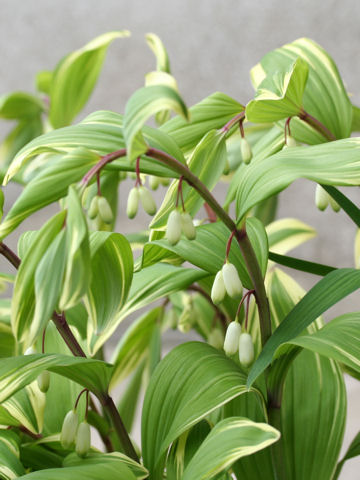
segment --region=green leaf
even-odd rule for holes
[[[8,431],[0,431],[0,475],[1,479],[6,480],[12,480],[24,474],[25,470],[19,459],[19,451],[17,442],[21,443],[20,440],[14,432]]]
[[[251,455],[256,452],[265,448],[278,440],[280,436],[279,432],[268,424],[262,423],[256,423],[248,419],[239,417],[232,417],[223,420],[217,424],[215,426],[195,454],[186,468],[183,475],[183,480],[199,479],[204,480],[213,478],[215,474],[228,470],[235,461],[244,456]]]
[[[39,263],[54,239],[61,229],[64,223],[66,213],[63,211],[50,219],[37,233],[21,263],[15,280],[14,289],[12,300],[11,322],[14,334],[18,341],[23,342],[29,347],[33,342],[34,338],[29,338],[29,332],[33,318],[35,307],[35,288],[34,284],[35,278],[35,273]]]
[[[240,113],[244,110],[244,106],[240,104],[230,97],[220,92],[216,92],[190,108],[189,111],[190,120],[186,121],[180,115],[166,122],[161,128],[162,131],[170,135],[184,152],[190,152],[209,131],[223,127],[228,121]]]
[[[102,156],[125,147],[122,131],[123,127],[123,117],[119,114],[107,111],[99,111],[88,116],[79,124],[51,131],[34,140],[19,151],[10,166],[4,179],[4,185],[29,161],[35,156],[45,152],[69,154],[80,147],[84,148]],[[184,156],[176,142],[163,131],[144,126],[142,132],[147,143],[152,147],[165,151],[182,163],[185,163]],[[170,169],[157,162],[152,158],[143,157],[141,163],[141,172],[162,176],[175,176]],[[109,169],[125,171],[135,171],[135,164],[124,157],[111,163],[106,167]]]
[[[281,404],[281,435],[280,443],[275,445],[275,450],[279,444],[282,451],[281,460],[285,470],[285,478],[331,479],[342,443],[346,417],[346,394],[343,375],[338,364],[334,361],[309,351],[302,351],[292,362],[289,355],[284,357],[286,378],[278,378],[278,382],[284,382]],[[290,276],[277,269],[267,277],[267,291],[269,296],[271,315],[273,322],[273,329],[277,327],[300,300],[306,293]],[[323,321],[319,318],[306,328],[306,334],[315,334],[323,328]],[[268,385],[271,389],[271,379],[278,366],[274,363],[268,377]],[[327,462],[319,462],[318,458],[326,458]]]
[[[50,468],[33,472],[17,478],[24,480],[50,480],[68,480],[70,477],[79,480],[102,480],[105,478],[108,480],[136,480],[136,477],[120,458],[117,462],[104,462],[100,460],[96,462],[82,462],[84,464],[61,468]]]
[[[342,459],[338,464],[334,475],[333,480],[337,480],[338,477],[342,468],[342,467],[346,460],[353,458],[359,455],[360,455],[360,431],[355,437],[354,439],[350,445],[346,453]]]
[[[108,232],[93,232],[90,237],[91,265],[91,280],[90,285],[84,300],[92,325],[94,335],[100,335],[107,327],[119,314],[127,298],[131,285],[133,273],[133,259],[131,249],[127,240],[121,234]]]
[[[14,92],[9,94],[0,96],[0,118],[8,119],[9,120],[26,119],[34,117],[39,116],[44,109],[44,106],[41,100],[34,96],[23,92]]]
[[[112,374],[112,366],[99,360],[95,360],[81,357],[74,357],[57,354],[35,354],[3,359],[0,365],[0,403],[2,403],[22,388],[35,380],[40,373],[44,370],[57,373],[78,383],[87,388],[95,394],[107,391],[108,384]]]
[[[200,268],[207,271],[212,274],[216,274],[222,267],[225,257],[226,244],[230,234],[229,231],[222,222],[218,222],[197,227],[197,236],[195,240],[190,241],[184,238],[175,246],[170,245],[166,239],[157,240],[147,243],[144,248],[143,254],[142,265],[147,266],[164,258],[167,258],[168,252],[173,252],[185,261],[187,261]],[[246,229],[262,270],[265,275],[267,264],[267,240],[266,233],[262,224],[257,218],[253,217],[246,220]],[[244,259],[240,251],[235,238],[230,249],[229,261],[235,265],[239,273],[241,280],[246,288],[252,288],[252,283],[247,270]]]
[[[37,382],[33,382],[17,392],[1,404],[1,405],[12,418],[16,420],[15,425],[17,424],[25,426],[30,431],[36,434],[40,433],[43,428],[44,419],[45,397],[44,393],[39,390]],[[9,423],[4,423],[4,425],[13,425],[14,423],[11,419]]]
[[[360,108],[354,105],[352,105],[352,125],[351,129],[352,133],[353,131],[360,132]]]
[[[121,38],[129,36],[129,31],[116,31],[104,34],[94,39],[83,47],[71,53],[62,59],[56,67],[52,75],[50,91],[50,121],[54,129],[68,125],[83,108],[90,96],[94,88],[101,70],[108,47],[117,38]]]
[[[90,261],[90,252],[87,222],[83,212],[79,196],[75,188],[71,185],[67,199],[66,237],[66,245],[65,270],[62,294],[59,301],[59,309],[65,310],[75,306],[82,298],[87,293],[91,278]]]
[[[348,137],[351,131],[352,115],[352,107],[344,85],[334,62],[327,52],[315,42],[306,38],[301,38],[265,55],[260,62],[252,69],[250,74],[253,85],[256,89],[266,76],[277,70],[282,70],[287,67],[289,61],[293,61],[300,57],[309,65],[309,74],[303,97],[303,106],[306,111],[317,119],[323,124],[339,139]]]
[[[160,363],[151,378],[144,401],[142,421],[142,439],[144,464],[151,472],[150,479],[161,479],[165,458],[165,454],[170,444],[184,432],[197,423],[212,411],[247,391],[244,383],[246,379],[235,363],[230,360],[222,353],[206,344],[195,342],[190,342],[181,345],[172,350]],[[154,438],[154,431],[158,432]]]
[[[343,315],[334,319],[318,331],[310,335],[302,335],[291,340],[288,343],[299,346],[340,362],[348,366],[354,370],[360,373],[360,313],[356,312]]]
[[[38,71],[35,77],[35,81],[36,89],[40,92],[45,94],[48,95],[50,94],[52,78],[53,78],[53,72],[48,70]]]
[[[150,340],[157,321],[162,311],[161,307],[156,307],[138,318],[125,332],[113,353],[111,362],[114,366],[114,370],[110,385],[110,389],[130,375],[134,369],[138,367],[148,354]]]
[[[189,168],[207,187],[211,191],[217,183],[224,169],[226,157],[226,149],[224,132],[213,130],[206,134],[196,147],[191,156],[188,163]],[[150,228],[157,229],[165,229],[168,216],[175,207],[179,181],[174,179],[168,190],[161,206],[150,224]],[[182,187],[185,209],[190,215],[195,215],[205,201],[202,198],[193,187],[183,181]]]
[[[90,331],[88,338],[89,350],[93,353],[97,351],[112,334],[122,321],[132,313],[146,306],[159,299],[167,296],[176,291],[185,289],[193,283],[207,276],[207,272],[202,271],[189,268],[176,267],[162,263],[145,268],[134,274],[133,280],[128,298],[118,316],[109,323],[103,333],[99,336]]]
[[[39,174],[26,185],[24,189],[12,205],[6,217],[0,226],[0,238],[3,238],[13,231],[22,221],[36,211],[58,200],[66,195],[70,185],[80,180],[91,167],[95,165],[99,159],[97,155],[83,148],[82,146],[59,158],[56,158],[43,168]]]
[[[282,255],[277,254],[269,250],[269,260],[277,263],[281,265],[301,271],[317,275],[324,276],[333,271],[337,269],[330,266],[308,261],[288,256]]]
[[[124,136],[127,148],[127,155],[131,163],[137,157],[145,153],[148,147],[140,131],[148,119],[156,113],[165,109],[170,109],[187,119],[189,116],[187,109],[182,99],[176,90],[168,86],[160,85],[153,85],[155,86],[144,87],[138,90],[132,95],[128,101],[125,109],[124,124]]]
[[[121,398],[117,406],[120,416],[129,434],[132,430],[136,412],[138,408],[139,398],[142,390],[145,364],[144,360],[136,369],[128,383],[125,390],[122,394]]]
[[[259,123],[271,123],[284,118],[299,115],[302,109],[302,99],[308,77],[309,67],[307,63],[302,59],[298,58],[284,69],[269,73],[259,85],[254,99],[247,104],[246,109],[246,117],[250,122]]]
[[[360,185],[360,162],[359,158],[360,138],[352,138],[304,148],[299,147],[287,149],[267,158],[254,162],[244,168],[243,173],[239,180],[237,194],[237,216],[239,222],[247,211],[259,202],[283,190],[298,178],[305,178],[325,185]]]
[[[284,255],[284,254],[316,236],[316,230],[299,220],[292,218],[286,218],[275,221],[266,226],[266,232],[268,237],[269,247],[273,253]]]
[[[339,205],[347,214],[354,222],[360,228],[360,209],[348,198],[344,194],[334,187],[329,185],[321,185],[326,191]]]
[[[270,364],[277,349],[282,344],[290,341],[300,334],[309,325],[318,317],[329,308],[358,288],[360,280],[360,270],[349,269],[339,269],[330,273],[318,282],[290,312],[275,331],[266,344],[251,370],[249,375],[247,383],[249,387],[254,381],[266,368]]]
[[[148,45],[155,55],[156,56],[157,64],[156,68],[159,71],[170,73],[170,65],[168,55],[165,46],[161,40],[156,34],[152,33],[148,33],[145,37]]]
[[[63,229],[55,238],[40,261],[35,273],[34,286],[35,284],[35,310],[29,333],[30,338],[28,343],[32,343],[30,339],[36,339],[38,335],[46,326],[56,308],[60,296],[65,266],[65,250],[66,244],[65,232]]]

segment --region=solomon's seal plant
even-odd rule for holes
[[[302,177],[315,184],[317,208],[340,210],[360,228],[360,210],[338,187],[360,185],[360,138],[351,135],[360,130],[360,110],[352,105],[335,64],[328,53],[310,39],[300,39],[268,53],[250,72],[255,94],[245,105],[218,91],[188,109],[171,71],[167,52],[156,34],[145,37],[156,58],[156,70],[146,75],[145,86],[132,94],[123,114],[102,110],[75,121],[95,86],[109,45],[116,39],[128,36],[128,32],[109,32],[63,58],[52,71],[42,71],[36,76],[37,95],[17,91],[0,97],[0,117],[16,124],[1,145],[1,212],[9,181],[24,187],[14,203],[5,202],[7,212],[0,225],[0,252],[12,269],[11,274],[1,273],[1,287],[13,283],[12,296],[0,300],[0,478],[59,479],[148,479],[336,480],[345,461],[360,453],[358,435],[344,457],[339,458],[346,418],[345,372],[360,378],[360,312],[347,312],[324,325],[321,314],[360,286],[360,272],[355,268],[339,268],[289,256],[289,250],[315,236],[315,229],[293,218],[276,219],[277,197],[295,180]],[[124,217],[124,206],[118,203],[118,190],[130,188],[126,212],[133,219],[140,205],[153,218],[137,232],[125,235],[115,221]],[[13,249],[7,237],[21,227],[23,221],[49,204],[58,204],[58,210],[38,230],[24,231]],[[306,293],[282,266],[306,272],[319,281]],[[164,356],[162,352],[163,334],[170,329],[178,329],[182,343]],[[142,402],[141,441],[136,446],[131,435],[138,404]],[[211,192],[220,181],[228,191],[222,205]],[[149,188],[165,187],[161,205],[157,208]],[[360,266],[360,234],[355,235],[356,267]],[[132,314],[127,331],[120,335],[117,327]],[[91,438],[90,429],[97,430],[101,445]],[[106,347],[109,341],[116,347],[111,352]],[[154,118],[158,128],[147,125]]]

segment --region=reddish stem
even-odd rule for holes
[[[240,119],[239,124],[240,133],[242,138],[246,137],[245,136],[244,127],[243,128],[243,123],[245,119],[245,115],[244,117]]]
[[[224,263],[226,263],[228,261],[228,257],[230,252],[232,241],[233,238],[236,232],[235,233],[235,229],[230,235],[228,241],[227,240],[226,251],[225,259]]]
[[[136,173],[136,179],[135,186],[142,186],[142,183],[140,175],[140,155],[136,160],[136,165],[135,169]]]
[[[238,114],[226,123],[222,128],[222,132],[226,133],[227,132],[231,129],[230,128],[238,122],[245,119],[245,111],[242,112]]]

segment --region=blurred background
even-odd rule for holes
[[[358,0],[314,2],[309,0],[298,1],[292,0],[253,0],[249,2],[238,0],[151,0],[135,0],[126,2],[122,0],[60,0],[53,2],[46,0],[22,1],[0,0],[0,58],[1,62],[0,95],[16,90],[34,92],[34,77],[37,71],[53,68],[61,57],[83,45],[96,36],[111,30],[128,29],[133,35],[129,38],[115,41],[110,47],[98,85],[80,118],[95,110],[107,109],[122,113],[130,95],[144,84],[144,75],[155,68],[155,58],[145,43],[144,35],[149,32],[158,33],[168,50],[172,70],[186,104],[190,106],[215,91],[222,91],[245,105],[254,95],[249,78],[249,70],[268,51],[303,36],[310,37],[324,47],[334,59],[355,104],[360,105],[360,63],[357,59],[360,42],[360,13]],[[329,210],[321,214],[314,206],[315,185],[308,181],[297,181],[280,196],[278,218],[295,217],[318,229],[318,237],[292,252],[294,256],[335,266],[354,267],[353,247],[356,228],[343,212],[336,214]],[[349,417],[346,435],[346,446],[360,429],[360,387],[347,378],[349,397]],[[146,228],[149,220],[145,215],[140,215],[130,223],[125,216],[124,208],[131,183],[120,191],[119,231],[124,233]],[[325,314],[327,319],[344,312],[360,308],[360,294],[356,292]],[[346,463],[341,479],[359,479],[360,460],[355,459]],[[23,229],[33,229],[41,226],[50,211],[44,210],[23,224]],[[308,288],[318,281],[319,277],[291,272],[304,288]],[[10,186],[5,189],[7,210],[19,192],[19,187]],[[359,189],[344,189],[358,205],[360,200]],[[9,124],[0,122],[0,138],[10,130]],[[8,243],[15,249],[18,233],[9,237]],[[180,339],[175,335],[168,338],[167,349]],[[0,267],[3,272],[8,268],[4,260],[0,258]],[[224,196],[225,188],[216,190],[219,200]],[[163,191],[158,194],[157,201],[161,201]]]

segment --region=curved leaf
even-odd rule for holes
[[[80,180],[91,167],[95,165],[99,158],[97,155],[81,147],[79,147],[60,158],[56,158],[43,168],[39,174],[26,185],[24,189],[12,205],[8,213],[0,226],[0,237],[3,238],[13,231],[22,221],[33,213],[65,196],[70,185]]]
[[[34,96],[24,92],[12,92],[12,93],[0,96],[0,118],[11,120],[22,119],[26,119],[39,116],[44,110],[44,105],[42,101],[38,98]]]
[[[268,424],[262,423],[256,423],[248,419],[239,417],[230,417],[216,424],[199,448],[184,471],[182,480],[192,480],[194,479],[205,480],[213,478],[217,474],[228,469],[235,461],[244,456],[250,455],[267,447],[278,440],[280,436],[279,432]]]
[[[328,185],[360,185],[360,179],[360,138],[352,138],[304,148],[298,147],[287,149],[269,157],[250,164],[243,169],[243,173],[239,180],[236,203],[238,223],[247,211],[259,202],[283,190],[298,178],[306,178],[310,180]]]
[[[137,157],[145,153],[147,149],[147,145],[141,133],[140,132],[146,121],[153,115],[165,109],[171,109],[188,120],[188,111],[183,101],[177,91],[165,85],[154,85],[152,86],[144,87],[133,94],[128,101],[125,109],[124,124],[124,136],[127,148],[127,156],[131,163]]]
[[[170,444],[184,432],[194,425],[212,411],[247,391],[244,385],[245,377],[234,362],[229,359],[221,352],[206,344],[197,342],[190,342],[181,345],[172,350],[160,363],[151,378],[144,402],[142,420],[142,437],[144,465],[150,470],[150,479],[161,479],[165,458],[165,453]]]
[[[250,386],[254,381],[266,368],[270,364],[277,349],[282,344],[290,341],[300,334],[309,325],[324,312],[333,305],[357,289],[360,283],[360,271],[353,269],[339,269],[330,273],[318,282],[287,315],[265,345],[260,355],[250,371],[247,384]]]
[[[292,218],[285,218],[273,222],[266,226],[266,232],[268,237],[269,247],[270,250],[275,253],[284,255],[290,250],[300,245],[316,236],[316,230],[299,220]]]
[[[226,245],[230,232],[224,224],[219,222],[209,224],[197,227],[197,236],[195,240],[190,241],[184,238],[175,246],[170,245],[166,239],[156,240],[145,244],[143,254],[142,265],[147,266],[162,260],[162,258],[168,258],[168,252],[172,252],[184,260],[210,273],[215,274],[221,269],[225,258]],[[254,217],[246,219],[246,229],[262,270],[265,275],[267,264],[267,237],[262,223]],[[234,239],[230,250],[229,261],[235,265],[239,273],[241,280],[246,288],[252,288],[252,283],[247,270],[244,259],[235,240]]]
[[[300,114],[302,107],[302,99],[308,76],[309,66],[303,59],[298,58],[283,70],[277,70],[268,74],[258,86],[255,98],[246,105],[246,117],[250,122],[259,123],[272,123],[278,120]]]
[[[251,79],[256,89],[267,75],[277,70],[285,68],[289,63],[299,57],[306,61],[309,67],[309,74],[303,97],[303,105],[305,110],[319,120],[339,139],[348,137],[351,131],[352,115],[352,107],[344,85],[334,62],[327,52],[318,44],[308,38],[301,38],[265,55],[260,62],[251,71]]]
[[[170,73],[170,65],[168,55],[165,46],[161,40],[156,34],[152,33],[148,33],[145,37],[148,45],[153,52],[156,57],[157,63],[157,70],[160,71]]]
[[[90,268],[91,270],[91,280],[89,288],[84,299],[85,305],[92,323],[95,335],[99,335],[119,314],[127,298],[131,285],[133,273],[133,259],[131,249],[129,244],[125,237],[118,233],[104,232],[100,231],[91,233],[90,240],[91,262]]]
[[[118,31],[104,34],[94,39],[82,48],[71,53],[62,59],[54,70],[51,80],[50,93],[50,122],[55,129],[70,124],[74,117],[80,112],[90,96],[98,78],[106,53],[107,49],[114,39],[130,36],[128,31]]]
[[[57,354],[33,354],[16,357],[9,357],[1,360],[0,369],[0,403],[4,402],[8,398],[25,386],[33,382],[42,371],[46,370],[57,373],[79,383],[94,393],[107,391],[108,384],[112,374],[112,366],[99,360],[88,359],[81,357],[73,357]]]

